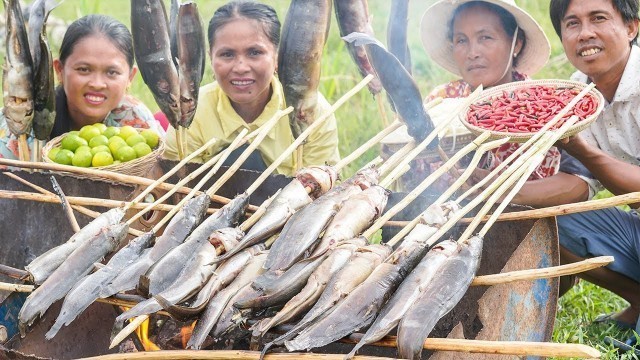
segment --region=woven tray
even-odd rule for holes
[[[118,164],[91,168],[96,169],[111,171],[127,175],[146,177],[156,162],[158,157],[163,153],[165,146],[164,140],[160,137],[158,145],[152,152],[142,157],[126,162]],[[49,163],[56,163],[47,157],[49,152],[53,147],[59,146],[66,133],[50,140],[42,149],[42,157],[44,162]],[[81,175],[68,172],[59,172],[57,173],[80,178],[87,178],[97,180],[102,180],[102,178],[98,176],[88,175]],[[135,129],[139,132],[146,129]]]
[[[515,82],[493,87],[482,92],[480,96],[473,104],[477,104],[488,101],[502,96],[504,91],[511,92],[518,89],[536,86],[541,86],[576,89],[577,91],[581,91],[588,85],[584,83],[565,80],[555,80],[536,80]],[[471,124],[467,120],[467,115],[470,110],[469,106],[461,112],[460,117],[461,122],[472,132],[477,135],[484,132],[489,131],[491,135],[489,140],[494,140],[509,137],[511,142],[525,142],[537,133],[536,132],[524,133],[497,131],[490,130]],[[562,137],[565,138],[576,134],[590,126],[591,123],[596,120],[598,116],[604,108],[605,101],[601,93],[593,87],[585,96],[591,96],[597,103],[594,113],[585,118],[580,120],[573,125]]]

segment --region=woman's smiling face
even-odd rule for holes
[[[218,84],[231,100],[234,107],[238,111],[239,107],[260,108],[265,106],[270,97],[270,83],[277,66],[277,48],[268,38],[261,23],[253,19],[237,18],[217,29],[211,50],[212,67]]]
[[[80,39],[74,46],[72,53],[68,56],[64,64],[57,60],[53,63],[59,80],[62,84],[67,98],[67,104],[74,128],[103,121],[108,114],[121,102],[136,71],[130,67],[125,56],[107,37],[97,34]]]

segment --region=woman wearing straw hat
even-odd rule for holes
[[[427,97],[428,102],[438,97],[447,98],[461,98],[469,96],[474,89],[481,85],[485,88],[528,79],[528,75],[536,72],[542,68],[548,60],[550,52],[550,44],[540,25],[527,13],[516,5],[513,0],[487,0],[483,1],[459,0],[440,0],[427,9],[422,18],[421,25],[421,38],[426,51],[435,62],[450,72],[462,78],[436,87]],[[542,163],[531,176],[531,180],[543,178],[556,174],[560,166],[560,153],[555,147],[550,149]],[[484,162],[483,167],[491,170],[518,148],[518,144],[507,143],[492,152]]]

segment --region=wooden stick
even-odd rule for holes
[[[35,286],[31,285],[13,284],[0,282],[0,290],[8,291],[13,292],[29,292],[27,293],[33,292]]]
[[[211,187],[207,192],[208,195],[213,195],[231,178],[244,162],[259,145],[277,123],[285,116],[293,111],[293,107],[291,106],[285,109],[277,111],[272,118],[262,125],[260,132],[247,148],[229,168]],[[254,182],[246,191],[248,195],[252,194],[262,182],[268,178],[271,174],[282,162],[279,157]]]
[[[30,160],[30,156],[29,147],[27,139],[27,134],[20,134],[18,138],[18,145],[19,159],[23,161],[28,161]]]
[[[393,170],[402,160],[404,158],[416,147],[415,141],[411,140],[387,159],[379,168],[378,170],[381,176],[386,175],[388,172]]]
[[[27,162],[3,158],[0,158],[0,165],[17,168],[34,169],[68,172],[83,175],[90,175],[103,178],[117,183],[132,184],[137,185],[148,186],[154,182],[154,180],[136,176],[126,175],[114,172],[97,169],[77,167],[66,165],[38,162],[39,163]],[[231,199],[221,196],[216,195],[211,199],[221,204],[227,204]],[[157,186],[160,189],[169,191],[175,187],[175,184],[168,183],[164,183]],[[191,189],[187,187],[181,187],[176,191],[187,195]],[[249,210],[254,211],[258,208],[250,204]]]
[[[411,170],[411,165],[407,164],[402,168],[397,169],[386,177],[381,181],[380,181],[379,185],[385,188],[389,187],[397,180],[410,170]]]
[[[43,160],[42,157],[42,149],[45,143],[45,141],[36,139],[34,138],[32,146],[33,148],[31,156],[31,161],[35,162],[39,162]]]
[[[0,264],[0,274],[11,277],[11,278],[20,279],[25,279],[29,276],[27,271],[15,268],[5,265]]]
[[[387,211],[367,230],[363,234],[364,237],[369,238],[383,226],[385,222],[395,215],[407,206],[425,190],[437,179],[444,173],[456,162],[461,158],[470,152],[476,149],[490,136],[489,132],[485,132],[477,137],[474,141],[467,145],[452,157],[450,161],[444,164],[425,179],[414,189],[406,195],[404,199]]]
[[[614,261],[614,257],[610,256],[601,256],[569,264],[552,267],[514,271],[490,275],[476,276],[471,285],[474,286],[489,286],[509,283],[517,281],[542,279],[577,274],[601,267],[606,266]]]
[[[504,139],[498,140],[482,144],[476,151],[466,170],[459,177],[433,204],[438,205],[442,204],[462,186],[471,175],[485,153],[490,150],[496,148],[509,141],[509,137]],[[406,223],[403,227],[393,238],[388,241],[388,243],[395,244],[407,235],[421,220],[423,214],[420,214],[411,221]],[[389,225],[388,221],[385,225]]]
[[[60,199],[54,195],[49,195],[26,192],[16,191],[0,190],[0,198],[34,201],[53,203],[60,203]],[[123,201],[107,199],[80,197],[67,197],[67,198],[71,204],[78,205],[104,207],[121,207],[125,202]],[[163,211],[170,211],[176,207],[175,205],[161,204],[156,204],[153,209]],[[147,203],[138,203],[132,208],[141,209],[151,204]]]
[[[158,232],[184,205],[191,199],[220,168],[233,151],[240,146],[242,139],[246,139],[245,135],[248,131],[247,129],[243,129],[223,152],[215,156],[206,163],[210,164],[216,163],[210,170],[182,200],[166,215],[151,229],[155,232]],[[206,194],[210,197],[211,197],[211,194]],[[158,200],[163,200],[162,198]]]
[[[252,216],[245,220],[239,227],[242,231],[246,233],[262,216],[266,211],[266,209],[279,194],[282,190],[282,187],[274,194],[263,202],[260,206],[257,211],[252,214]]]
[[[132,360],[141,359],[170,360],[250,360],[260,359],[260,352],[243,350],[161,350],[163,351],[113,354],[103,355],[94,357],[84,358],[84,360],[120,360],[128,359]],[[294,360],[302,359],[315,360],[343,360],[344,354],[326,354],[304,353],[272,353],[266,355],[263,359],[271,359]],[[355,356],[354,359],[359,360],[390,360],[396,358],[390,358],[374,356]]]
[[[128,336],[132,333],[145,321],[150,317],[147,315],[143,315],[135,318],[130,321],[112,340],[108,348],[111,349],[117,345],[121,342]]]
[[[391,133],[403,125],[399,120],[395,120],[393,123],[374,136],[349,155],[340,160],[334,167],[337,173],[343,169],[343,168],[352,162],[378,143],[384,138]]]
[[[374,96],[377,104],[378,112],[382,121],[383,126],[386,127],[388,126],[389,122],[385,108],[384,103],[383,96],[381,92],[380,92]]]
[[[60,186],[54,176],[50,177],[54,191],[56,192],[60,200],[60,202],[68,220],[75,234],[80,231],[80,227],[74,214],[69,202]]]
[[[173,189],[167,192],[153,202],[153,204],[148,206],[130,218],[127,222],[129,225],[133,223],[147,212],[151,210],[153,206],[163,203],[167,199],[176,192],[178,188],[186,184],[201,174],[206,170],[210,168],[212,169],[201,180],[180,202],[175,212],[165,215],[165,218],[173,216],[204,184],[222,165],[222,164],[232,151],[239,146],[240,140],[244,138],[248,131],[249,130],[244,129],[240,133],[224,151],[214,156],[203,164],[197,169],[179,181]]]
[[[55,196],[55,194],[24,179],[10,172],[4,172],[3,174],[24,184],[36,190],[43,194],[48,195]],[[78,212],[90,217],[94,218],[98,217],[101,213],[94,211],[82,206],[72,204],[71,207]],[[128,233],[134,236],[139,236],[143,234],[143,232],[132,228],[128,228]],[[113,207],[118,207],[122,204],[120,202],[119,205]]]
[[[177,146],[178,156],[180,160],[184,159],[184,145],[183,134],[184,134],[182,125],[177,127],[179,128],[176,128],[176,140]]]
[[[217,140],[216,138],[212,138],[194,152],[190,154],[182,160],[166,173],[156,180],[151,184],[144,189],[136,198],[132,200],[130,204],[134,204],[144,199],[146,195],[150,193],[154,188],[163,183],[170,177],[183,167],[190,161],[214,144]],[[123,209],[126,211],[128,208]]]
[[[288,148],[283,151],[280,155],[254,182],[246,191],[249,194],[253,193],[266,177],[276,169],[278,165],[292,154],[307,138],[314,131],[330,118],[331,115],[341,106],[370,82],[375,77],[369,74],[353,88],[334,103],[329,110],[321,115],[302,132],[293,142]]]

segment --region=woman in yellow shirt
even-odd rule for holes
[[[280,23],[274,9],[267,5],[254,2],[237,2],[233,1],[217,9],[208,25],[208,35],[211,63],[216,81],[201,88],[198,107],[191,125],[187,130],[187,154],[192,153],[212,138],[218,138],[217,142],[195,159],[204,162],[228,146],[242,129],[255,130],[271,118],[278,110],[286,108],[283,90],[277,76],[277,56],[280,37]],[[311,135],[304,146],[302,166],[317,164],[334,163],[339,160],[336,118],[332,118]],[[274,161],[294,140],[288,122],[284,118],[270,132],[257,148],[257,152],[245,163],[244,168],[261,171]],[[167,146],[164,156],[170,159],[178,160],[176,130],[171,127],[167,134]],[[293,175],[297,166],[294,156],[290,156],[276,169],[280,174]],[[323,114],[330,107],[323,96],[319,94],[316,114]]]

